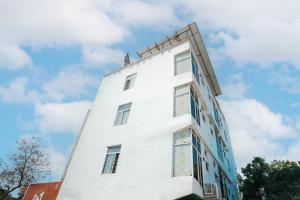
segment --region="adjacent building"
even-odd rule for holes
[[[234,200],[238,199],[236,184],[236,169],[227,124],[216,97],[222,94],[196,23],[193,23],[177,31],[163,40],[152,45],[138,52],[139,59],[131,64],[127,56],[125,66],[105,76],[102,81],[93,105],[87,116],[69,162],[58,197],[61,200],[93,199],[110,200],[163,200],[186,199],[223,199]]]
[[[23,195],[22,200],[55,200],[56,198],[61,185],[61,182],[49,182],[45,183],[39,183],[31,184],[27,186],[22,187],[21,192]]]

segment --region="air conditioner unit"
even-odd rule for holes
[[[204,186],[204,197],[212,199],[217,199],[218,197],[218,193],[216,185],[211,183],[205,183]]]

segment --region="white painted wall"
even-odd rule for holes
[[[190,114],[173,118],[174,88],[185,83],[193,82],[192,71],[174,77],[174,55],[189,49],[191,43],[185,42],[179,45],[153,56],[145,59],[104,77],[93,106],[75,150],[63,183],[58,196],[59,200],[95,199],[108,200],[117,200],[121,199],[132,200],[170,200],[193,193],[203,196],[201,186],[191,177],[172,177],[172,149],[173,133],[180,129],[190,125],[194,122]],[[108,146],[122,144],[116,174],[101,174]],[[132,101],[129,118],[126,125],[113,126],[118,106]],[[199,131],[213,154],[215,154],[213,147],[215,143],[210,137],[210,130],[208,126],[202,126]],[[126,77],[132,73],[137,73],[134,87],[124,92],[123,89]]]

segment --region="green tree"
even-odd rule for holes
[[[271,163],[269,175],[267,184],[266,185],[266,191],[268,198],[268,199],[275,200],[280,200],[284,199],[288,200],[299,199],[300,191],[300,168],[297,164],[296,162],[288,161],[278,161],[276,160]]]
[[[265,162],[264,158],[255,157],[252,162],[248,164],[245,168],[242,168],[242,172],[243,176],[239,176],[238,180],[239,188],[241,199],[246,200],[264,200],[262,199],[271,200],[300,200],[300,168],[296,162],[288,161],[279,161],[275,160],[269,164]]]
[[[244,178],[240,179],[239,182],[239,190],[242,194],[242,198],[246,200],[262,200],[266,198],[265,186],[266,184],[269,171],[269,164],[265,162],[265,160],[264,159],[259,157],[255,157],[251,163],[247,164],[247,166],[246,167],[241,169],[242,172],[244,176]]]

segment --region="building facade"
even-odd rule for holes
[[[138,52],[140,59],[118,70],[106,75],[103,79],[92,108],[88,113],[69,162],[58,197],[62,200],[92,199],[111,200],[163,200],[186,199],[238,199],[236,184],[236,169],[227,125],[216,98],[221,92],[218,83],[196,24],[193,23],[177,31],[172,35],[161,41]]]

